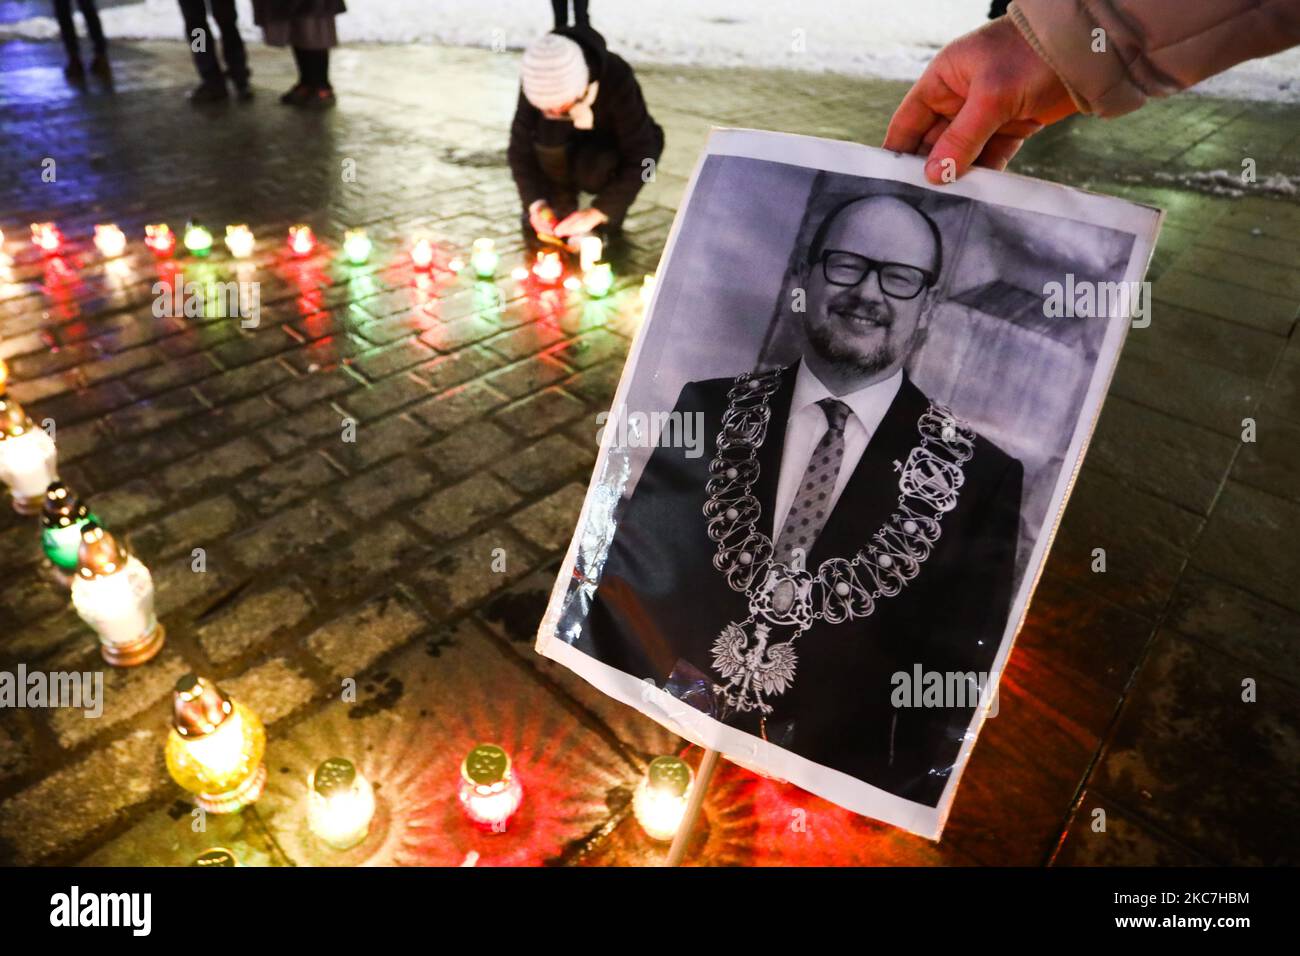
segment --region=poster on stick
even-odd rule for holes
[[[937,840],[983,721],[996,714],[996,687],[1042,569],[1128,331],[1149,322],[1150,304],[1143,278],[1162,218],[1157,209],[1019,176],[982,170],[937,188],[924,181],[921,159],[853,144],[756,131],[714,130],[679,209],[650,304],[608,414],[600,419],[600,452],[575,533],[538,634],[537,651],[698,745],[863,814]]]

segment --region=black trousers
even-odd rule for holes
[[[244,45],[237,26],[237,14],[234,0],[201,0],[179,0],[185,27],[186,40],[190,44],[195,65],[202,80],[208,83],[220,83],[226,75],[237,84],[246,83],[250,74]],[[225,63],[224,74],[215,52],[215,42],[206,17],[209,8],[220,32],[223,58]],[[195,51],[195,31],[202,31],[203,52]]]
[[[79,59],[79,46],[74,24],[72,8],[72,0],[54,0],[54,8],[63,43],[70,59]],[[78,0],[78,5],[86,22],[87,31],[96,54],[105,52],[106,40],[94,0]]]
[[[597,194],[606,186],[618,169],[621,156],[613,145],[594,138],[578,137],[568,144],[551,147],[535,147],[540,164],[550,183],[546,198],[557,218],[561,220],[578,209],[580,193]],[[530,248],[536,248],[539,242],[529,220],[528,210],[524,209],[522,220],[523,235]],[[600,231],[606,238],[621,235],[623,217],[607,222]]]
[[[570,0],[551,0],[553,9],[556,29],[569,25],[569,12]],[[573,26],[589,26],[588,0],[572,0],[573,16]]]
[[[292,50],[299,73],[299,82],[307,86],[319,89],[327,89],[331,87],[328,76],[329,58],[329,50],[310,50],[293,47]]]

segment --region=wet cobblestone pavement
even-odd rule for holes
[[[902,84],[754,71],[644,68],[643,85],[669,142],[658,173],[628,221],[631,245],[610,299],[526,296],[506,277],[486,289],[445,270],[416,274],[405,252],[417,234],[436,242],[442,265],[483,235],[497,239],[504,276],[520,259],[517,200],[503,158],[518,56],[425,47],[345,48],[334,57],[339,107],[329,114],[286,111],[275,98],[291,81],[289,57],[253,48],[257,100],[194,111],[183,98],[195,78],[180,44],[117,44],[115,90],[65,88],[57,44],[0,43],[0,222],[13,263],[0,277],[0,355],[10,362],[13,397],[57,427],[62,475],[153,570],[168,646],[147,667],[107,672],[105,714],[11,709],[0,714],[0,863],[177,864],[222,844],[251,864],[459,864],[472,851],[488,864],[646,864],[663,859],[629,815],[631,793],[650,756],[682,750],[681,741],[531,652],[532,639],[597,451],[595,414],[607,408],[640,314],[638,282],[655,268],[685,182],[710,125],[754,126],[878,143]],[[1170,212],[1152,270],[1157,300],[1151,327],[1131,334],[1091,449],[1003,684],[999,715],[985,726],[941,844],[933,844],[847,813],[793,788],[722,764],[691,852],[700,864],[1296,863],[1300,858],[1300,670],[1294,650],[1300,631],[1300,341],[1300,207],[1279,176],[1300,174],[1300,108],[1180,97],[1114,123],[1070,121],[1029,144],[1013,168],[1162,206]],[[210,676],[267,721],[269,783],[258,804],[193,832],[190,805],[162,767],[171,688],[188,668]],[[0,508],[0,668],[97,669],[93,637],[42,573],[35,522]],[[154,317],[159,266],[138,241],[145,223],[196,219],[214,228],[246,221],[259,239],[254,257],[239,268],[224,252],[174,261],[188,281],[259,280],[259,327],[220,317]],[[370,840],[355,850],[327,853],[307,835],[302,806],[307,771],[333,754],[351,757],[377,786],[379,810]],[[486,738],[512,752],[527,797],[507,834],[470,830],[453,799],[461,755]],[[42,261],[25,242],[27,222],[52,219],[70,239],[64,256]],[[107,266],[87,240],[94,222],[116,221],[132,240],[125,258]],[[377,245],[368,266],[349,266],[336,254],[345,228],[364,227]],[[310,258],[290,258],[283,237],[294,222],[310,223],[323,244]],[[1259,184],[1233,180],[1245,157],[1257,162]],[[1258,703],[1241,704],[1244,679],[1257,682]],[[1240,440],[1245,417],[1257,420],[1257,442]],[[357,700],[338,699],[343,679],[356,679]],[[1109,555],[1105,574],[1090,570],[1096,547]]]

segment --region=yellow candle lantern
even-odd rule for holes
[[[266,741],[264,728],[259,718],[243,704],[233,701],[208,679],[187,674],[176,685],[173,697],[173,723],[165,748],[166,765],[174,780],[193,795],[198,806],[210,813],[231,813],[252,803],[260,796],[266,782],[266,769],[263,762]]]

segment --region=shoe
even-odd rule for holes
[[[309,88],[307,98],[299,105],[311,109],[327,109],[336,105],[336,98],[332,88],[326,87],[322,88]]]
[[[190,103],[198,105],[225,101],[228,97],[228,93],[224,84],[219,82],[209,82],[205,81],[191,91],[188,96]]]
[[[246,102],[251,101],[254,97],[254,92],[247,80],[242,82],[236,81],[234,83],[237,98],[241,101]]]
[[[302,83],[298,83],[288,91],[280,96],[280,103],[287,105],[301,105],[311,93],[311,89],[306,85]]]
[[[91,73],[100,79],[106,81],[111,78],[111,67],[106,53],[101,51],[96,53],[92,60],[89,68]]]
[[[85,70],[80,58],[74,58],[69,60],[64,69],[65,78],[70,82],[75,83],[83,83],[85,79]]]

